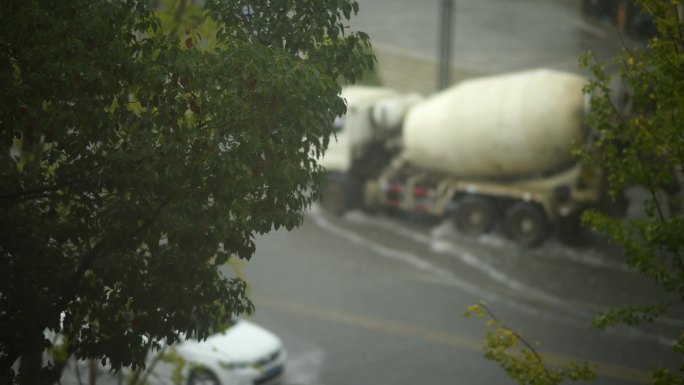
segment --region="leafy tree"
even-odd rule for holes
[[[59,378],[59,362],[42,362],[41,354],[51,343],[43,336],[46,329],[65,336],[67,355],[100,360],[114,369],[143,366],[147,344],[157,348],[162,340],[173,344],[182,332],[200,338],[233,315],[253,310],[241,279],[221,276],[218,267],[234,256],[249,259],[254,251],[253,236],[281,227],[291,229],[301,223],[303,210],[315,199],[322,170],[316,160],[327,146],[332,120],[345,111],[338,80],[354,81],[373,62],[366,34],[349,32],[345,23],[359,8],[353,0],[263,1],[207,0],[202,16],[217,26],[215,36],[203,36],[195,30],[165,31],[145,0],[7,0],[0,3],[0,267],[0,382],[46,383]],[[21,357],[18,378],[11,366]]]
[[[606,234],[623,249],[629,266],[651,280],[666,292],[663,300],[651,304],[613,309],[595,318],[594,325],[601,329],[619,323],[632,325],[653,321],[684,302],[684,218],[682,214],[682,188],[684,165],[684,76],[682,70],[684,62],[684,4],[680,1],[638,0],[637,4],[654,20],[657,32],[642,50],[625,48],[625,54],[615,59],[619,69],[615,80],[606,72],[605,67],[590,54],[581,57],[581,66],[590,69],[593,77],[585,90],[591,97],[588,124],[596,130],[596,138],[591,147],[579,152],[584,161],[601,166],[606,174],[608,193],[615,198],[630,186],[642,186],[648,193],[643,202],[643,215],[625,220],[594,212],[587,212],[582,221],[593,229]],[[672,373],[665,369],[654,372],[653,384],[684,384],[684,372]],[[684,330],[673,350],[679,354],[684,353]],[[679,369],[684,371],[684,362]]]
[[[577,150],[577,154],[585,162],[602,167],[607,178],[607,189],[610,196],[617,198],[629,187],[642,185],[648,193],[643,202],[644,211],[639,218],[615,218],[596,211],[589,211],[583,215],[583,223],[604,234],[623,249],[628,266],[650,279],[665,292],[664,300],[652,304],[629,306],[611,310],[596,317],[592,325],[601,329],[620,323],[632,325],[653,321],[673,310],[684,302],[684,218],[682,214],[682,191],[684,179],[684,18],[684,5],[681,1],[637,0],[636,4],[654,20],[657,31],[643,49],[625,49],[624,54],[614,60],[619,69],[616,78],[608,74],[604,66],[590,53],[580,59],[581,66],[590,70],[592,78],[584,91],[591,96],[588,123],[595,131],[595,140],[586,148]],[[684,360],[675,373],[663,367],[654,372],[651,383],[655,385],[684,384]],[[673,348],[674,354],[684,354],[684,330]],[[535,373],[526,366],[518,375],[528,382],[535,378]],[[494,358],[504,366],[511,355],[499,355]],[[492,349],[491,337],[487,336],[485,349]],[[504,346],[505,354],[514,345]],[[513,357],[517,363],[525,360]]]

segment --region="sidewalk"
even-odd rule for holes
[[[543,67],[578,72],[578,55],[591,49],[605,62],[621,52],[621,38],[617,30],[613,27],[584,19],[580,13],[580,0],[453,0],[452,83],[471,77],[538,67]],[[378,73],[384,85],[404,91],[415,91],[425,94],[433,93],[436,88],[438,52],[438,23],[441,0],[359,0],[360,10],[356,18],[352,19],[352,29],[364,31],[370,35],[378,61]]]

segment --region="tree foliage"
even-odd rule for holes
[[[491,329],[486,334],[483,344],[484,358],[498,362],[507,375],[521,385],[558,385],[564,381],[593,380],[596,376],[589,364],[585,362],[581,363],[571,362],[567,364],[553,363],[546,362],[544,355],[537,350],[538,344],[533,345],[518,332],[512,329],[496,317],[483,302],[469,306],[464,316],[469,317],[473,315],[486,320],[486,325]]]
[[[684,162],[684,39],[684,5],[679,1],[640,0],[636,1],[654,20],[657,32],[642,49],[625,49],[624,54],[614,60],[620,70],[613,76],[607,73],[605,66],[589,54],[581,58],[581,65],[589,69],[593,76],[585,90],[591,97],[588,123],[595,131],[596,138],[591,147],[580,152],[586,162],[601,166],[607,176],[608,193],[615,197],[631,186],[642,186],[648,193],[643,202],[643,213],[637,218],[612,218],[598,212],[588,212],[583,219],[584,223],[605,234],[623,249],[629,266],[651,280],[666,292],[665,300],[650,304],[639,304],[609,311],[595,318],[594,325],[601,329],[620,322],[632,325],[653,321],[684,302],[684,218],[682,214],[682,197]],[[654,374],[653,384],[678,384],[684,382],[683,372],[674,373],[661,369]],[[684,330],[673,350],[680,354],[684,351]]]
[[[332,120],[345,111],[338,80],[354,81],[373,62],[366,34],[349,32],[345,23],[359,8],[353,0],[263,1],[207,0],[202,16],[217,26],[215,36],[204,36],[196,29],[165,31],[146,0],[67,0],[6,0],[0,4],[0,192],[0,378],[11,382],[14,364],[21,355],[20,382],[39,383],[53,379],[59,368],[42,365],[41,354],[50,344],[43,334],[47,329],[64,335],[70,355],[101,360],[113,368],[142,366],[147,344],[173,343],[181,332],[201,338],[215,325],[252,308],[241,279],[221,276],[217,267],[235,256],[248,259],[254,252],[253,236],[281,227],[292,229],[302,222],[302,211],[317,197],[317,183],[323,172],[315,160],[326,149]]]

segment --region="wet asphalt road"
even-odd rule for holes
[[[391,218],[352,212],[341,218],[333,217],[315,208],[308,215],[303,227],[290,233],[279,231],[258,239],[256,256],[242,270],[252,286],[251,293],[257,309],[252,319],[281,335],[291,354],[285,384],[404,384],[427,383],[501,384],[512,383],[495,364],[482,358],[480,346],[485,330],[481,320],[462,317],[467,305],[483,300],[504,320],[531,340],[542,342],[541,350],[553,359],[585,359],[599,363],[600,384],[625,384],[645,382],[651,369],[658,365],[667,365],[670,359],[669,345],[677,329],[668,318],[661,324],[644,328],[615,328],[603,333],[589,329],[592,313],[609,305],[653,299],[656,292],[645,282],[626,270],[617,257],[593,246],[569,247],[553,239],[538,249],[521,249],[495,234],[478,240],[466,238],[456,233],[449,222],[433,222],[407,218]]]

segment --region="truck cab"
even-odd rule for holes
[[[351,86],[343,89],[341,95],[347,103],[347,113],[343,116],[338,116],[333,124],[334,135],[320,163],[327,171],[327,178],[322,193],[322,203],[325,208],[337,215],[351,208],[360,207],[363,202],[363,186],[366,180],[376,178],[394,155],[399,152],[401,140],[401,127],[405,113],[416,102],[422,99],[418,94],[404,94],[389,88],[361,86]]]

